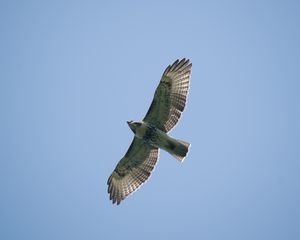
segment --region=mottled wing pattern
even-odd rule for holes
[[[168,66],[164,72],[157,88],[152,102],[150,107],[143,121],[150,123],[165,132],[169,132],[177,123],[185,107],[188,92],[189,88],[189,81],[191,73],[192,65],[189,60],[185,58],[181,60],[176,60],[173,64]]]
[[[158,149],[144,143],[144,141],[135,137],[134,138],[127,152],[124,157],[120,160],[115,169],[109,178],[107,183],[108,185],[108,192],[110,195],[110,199],[115,203],[119,204],[123,200],[130,194],[137,190],[149,177],[157,161],[159,153]]]

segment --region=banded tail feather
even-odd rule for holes
[[[182,162],[185,158],[186,157],[189,150],[190,145],[191,144],[182,140],[175,139],[171,139],[170,138],[169,143],[166,149],[168,152],[178,160]]]

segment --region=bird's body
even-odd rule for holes
[[[168,152],[178,160],[183,161],[187,154],[190,144],[184,141],[173,138],[167,134],[177,123],[185,107],[189,86],[189,82],[192,65],[189,60],[183,59],[181,61],[177,60],[171,65],[167,67],[156,90],[152,103],[145,117],[142,121],[131,121],[127,122],[129,126],[135,135],[133,140],[126,154],[119,162],[108,180],[108,192],[112,201],[118,204],[130,194],[138,189],[149,177],[158,159],[160,148]]]
[[[137,122],[129,121],[128,124],[135,134],[136,137],[144,141],[144,143],[156,148],[160,148],[168,152],[172,155],[177,159],[181,161],[185,158],[188,151],[188,148],[190,144],[183,141],[172,138],[171,136],[152,125],[146,122],[140,121],[142,122]]]

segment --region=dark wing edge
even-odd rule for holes
[[[168,66],[165,70],[163,74],[159,84],[155,92],[154,97],[151,104],[149,109],[143,121],[147,122],[154,125],[160,129],[165,132],[169,132],[177,123],[181,115],[185,108],[189,87],[192,65],[189,59],[182,58],[181,60],[177,59],[173,64]]]
[[[136,191],[140,187],[148,180],[157,162],[159,154],[159,149],[153,147],[144,143],[143,140],[139,139],[135,137],[130,146],[127,152],[124,157],[120,160],[115,169],[108,179],[107,183],[108,185],[108,192],[113,203],[117,203],[117,205],[129,195]]]

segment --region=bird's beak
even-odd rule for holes
[[[135,133],[135,131],[132,124],[132,121],[127,121],[127,123],[130,129]]]

